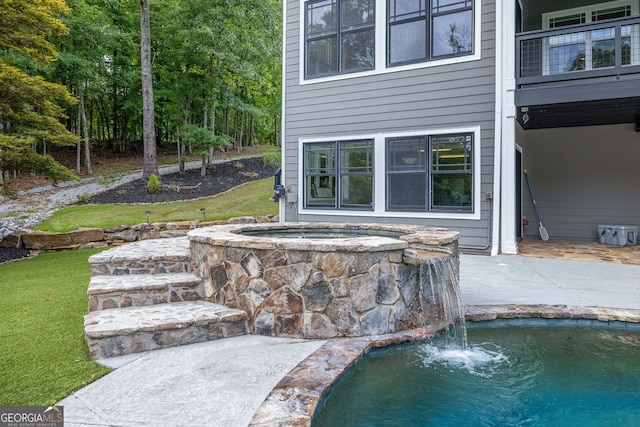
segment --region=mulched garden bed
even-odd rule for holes
[[[90,197],[85,203],[99,204],[116,203],[152,203],[188,200],[210,196],[224,192],[244,183],[259,180],[273,176],[277,168],[264,165],[262,157],[257,157],[230,161],[216,164],[207,171],[207,175],[203,177],[200,173],[200,168],[188,170],[184,174],[174,173],[160,176],[162,188],[159,194],[150,194],[147,189],[147,181],[139,179],[105,192]]]
[[[30,256],[31,251],[27,250],[23,248],[4,248],[0,247],[0,264],[13,260],[25,258]]]
[[[203,177],[200,174],[200,168],[188,170],[183,174],[177,173],[161,175],[162,188],[159,194],[155,195],[151,194],[147,191],[147,182],[140,179],[124,184],[106,192],[91,196],[85,203],[101,204],[114,203],[154,203],[187,200],[211,196],[221,193],[247,182],[259,180],[273,176],[278,167],[265,166],[262,157],[255,157],[219,163],[207,171],[207,175]],[[31,251],[21,248],[0,248],[0,264],[13,260],[29,257]]]

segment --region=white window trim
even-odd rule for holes
[[[481,130],[480,126],[472,126],[468,127],[428,129],[408,131],[371,134],[339,135],[316,138],[298,138],[298,162],[300,169],[298,176],[298,186],[301,200],[305,193],[304,181],[305,177],[304,164],[304,144],[309,143],[344,141],[370,139],[374,139],[374,191],[373,196],[374,210],[340,209],[321,209],[305,208],[302,200],[298,204],[298,215],[371,217],[434,219],[481,220]],[[473,133],[473,212],[430,212],[400,211],[386,211],[386,138],[456,134],[458,133]]]
[[[375,69],[361,72],[341,74],[321,78],[305,79],[305,64],[306,60],[305,51],[305,5],[309,0],[300,0],[299,39],[299,84],[303,85],[370,76],[403,71],[448,65],[481,60],[482,8],[481,9],[482,0],[474,0],[474,35],[473,54],[409,64],[401,66],[388,67],[386,63],[386,29],[387,15],[386,0],[376,0],[375,35]]]
[[[592,22],[591,17],[591,12],[604,8],[614,8],[624,6],[630,6],[632,15],[638,14],[638,6],[637,1],[629,0],[619,0],[617,1],[605,2],[579,7],[544,13],[542,14],[543,26],[544,29],[548,29],[550,19],[578,13],[585,13],[586,22],[587,24]]]

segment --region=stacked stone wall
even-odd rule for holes
[[[185,236],[189,230],[217,225],[279,222],[279,217],[275,215],[256,217],[238,217],[227,220],[207,221],[188,221],[143,223],[132,225],[122,225],[103,229],[97,228],[81,228],[67,232],[62,232],[22,231],[0,236],[0,248],[20,248],[37,251],[50,251],[76,249],[98,248],[151,239],[166,238]]]
[[[442,302],[432,291],[454,285],[452,277],[439,277],[429,273],[429,258],[447,259],[457,271],[458,257],[457,238],[438,243],[439,252],[410,249],[410,245],[395,249],[381,250],[374,243],[347,250],[319,250],[311,244],[305,249],[233,247],[231,243],[216,239],[191,239],[192,271],[205,281],[205,295],[210,301],[248,312],[251,333],[271,336],[317,338],[347,337],[376,335],[411,329],[443,321]],[[433,284],[433,280],[442,280],[448,283]],[[296,247],[304,246],[304,242],[296,241]]]

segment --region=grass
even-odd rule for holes
[[[109,369],[91,360],[84,340],[83,316],[87,311],[87,300],[86,290],[90,279],[90,267],[87,261],[89,256],[101,250],[92,249],[42,254],[36,258],[7,264],[0,266],[0,326],[0,404],[12,406],[37,405],[50,405],[67,396],[72,392],[108,373]]]
[[[102,180],[98,182],[101,185],[108,185],[116,182],[121,180],[123,178],[121,177],[110,177],[112,178],[107,178]]]
[[[270,153],[265,153],[263,157],[264,164],[270,166],[274,167],[278,167],[281,166],[282,160],[281,156],[281,152],[268,152]]]
[[[55,212],[50,219],[40,224],[37,229],[42,231],[57,232],[63,232],[72,230],[77,227],[106,228],[121,225],[131,225],[146,222],[146,211],[151,210],[150,222],[181,221],[203,219],[200,209],[206,208],[206,220],[223,220],[239,216],[260,216],[278,213],[278,204],[267,199],[273,194],[273,178],[266,179],[249,183],[227,193],[196,201],[151,204],[141,205],[118,204],[100,205],[76,205],[67,207]]]
[[[97,170],[96,174],[101,175],[107,175],[122,174],[132,172],[140,169],[140,166],[133,164],[124,163],[118,166],[110,167],[102,167]]]

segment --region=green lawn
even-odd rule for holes
[[[20,406],[27,405],[50,405],[110,371],[91,360],[84,339],[83,316],[87,311],[87,289],[90,278],[90,266],[87,258],[101,249],[44,253],[33,259],[23,260],[0,266],[0,405]],[[207,220],[224,219],[237,216],[277,214],[279,205],[267,199],[273,194],[273,178],[253,182],[225,194],[198,201],[147,205],[84,205],[68,207],[56,212],[51,219],[42,224],[39,229],[47,231],[66,231],[79,227],[98,227],[103,228],[124,224],[134,224],[146,221],[145,210],[151,210],[151,221],[172,221],[202,219],[200,208],[206,208]]]
[[[44,253],[33,259],[15,262],[0,266],[0,365],[0,405],[22,406],[27,405],[49,405],[109,372],[109,369],[91,360],[84,340],[83,316],[87,311],[87,289],[90,278],[89,256],[101,250],[91,249],[52,253]]]
[[[37,229],[42,231],[59,232],[70,231],[77,227],[106,228],[121,225],[131,225],[146,222],[146,210],[151,211],[150,222],[157,222],[192,220],[204,220],[200,208],[206,208],[206,220],[228,219],[239,216],[260,216],[272,214],[278,214],[278,204],[268,200],[273,194],[273,178],[268,178],[263,180],[252,182],[224,194],[196,201],[167,203],[148,205],[113,204],[109,205],[76,205],[67,207],[55,212],[50,219],[40,224]]]

